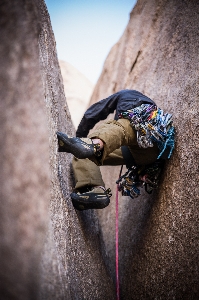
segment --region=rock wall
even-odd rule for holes
[[[94,211],[86,212],[77,212],[73,209],[70,198],[73,180],[70,167],[71,155],[57,152],[56,130],[61,130],[73,135],[74,131],[64,93],[64,89],[59,64],[57,58],[55,41],[46,6],[43,0],[26,0],[12,1],[1,1],[0,10],[0,34],[1,38],[0,49],[0,89],[1,101],[0,122],[1,126],[0,145],[0,159],[1,164],[0,175],[1,189],[0,196],[1,200],[0,219],[0,251],[1,255],[0,282],[0,299],[113,299],[113,285],[102,258],[99,225]]]
[[[41,0],[34,0],[2,1],[0,7],[0,91],[1,99],[0,122],[1,126],[0,143],[0,181],[1,185],[0,196],[1,203],[0,216],[0,299],[114,299],[113,285],[108,271],[111,267],[112,278],[115,279],[114,260],[114,199],[109,207],[99,212],[94,211],[76,212],[71,205],[70,197],[73,181],[70,165],[71,154],[57,153],[57,142],[55,133],[58,129],[74,135],[74,130],[65,97],[63,83],[57,58],[55,41],[45,3]],[[177,134],[174,155],[167,165],[157,194],[150,196],[144,195],[135,201],[124,197],[120,199],[120,286],[122,299],[199,299],[198,268],[198,155],[199,151],[198,128],[198,43],[199,5],[197,1],[139,0],[130,16],[130,21],[122,37],[111,51],[105,63],[103,71],[93,95],[93,103],[123,88],[131,88],[139,90],[155,100],[164,109],[173,113]],[[112,185],[113,173],[105,180]],[[115,180],[119,174],[115,169]],[[99,238],[102,230],[103,240]]]
[[[198,163],[199,153],[198,101],[199,91],[199,65],[198,58],[199,40],[198,36],[199,24],[199,1],[157,0],[139,0],[131,13],[129,23],[123,35],[116,45],[112,48],[105,62],[103,70],[92,96],[91,104],[111,94],[125,88],[138,90],[155,100],[158,106],[173,114],[176,131],[176,147],[173,156],[167,164],[157,193],[150,196],[144,195],[136,200],[132,200],[125,197],[121,198],[119,211],[120,217],[119,249],[120,261],[119,267],[121,295],[121,299],[198,299],[199,295],[198,228],[199,189],[198,185],[199,175]],[[112,270],[112,274],[114,279],[114,228],[115,206],[113,197],[110,206],[98,213],[105,243],[109,259],[108,263]],[[107,187],[111,185],[115,189],[114,183],[120,171],[112,168],[101,167]]]
[[[72,121],[76,129],[79,124],[84,113],[87,108],[94,88],[94,84],[89,81],[85,76],[69,63],[61,60],[59,62],[61,70],[62,77],[63,79],[64,89],[67,100],[67,102],[71,116]]]
[[[47,122],[44,105],[39,62],[38,46],[36,37],[39,32],[37,13],[33,4],[29,2],[27,7],[23,7],[24,1],[1,1],[0,10],[0,34],[1,38],[0,49],[0,91],[1,97],[0,122],[1,126],[0,143],[0,183],[1,187],[0,192],[1,205],[0,212],[0,255],[1,259],[0,278],[0,299],[37,299],[39,288],[39,263],[48,220],[48,204],[50,192],[49,152]]]

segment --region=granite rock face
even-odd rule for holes
[[[123,35],[116,45],[112,48],[105,62],[103,70],[92,96],[91,104],[108,96],[113,93],[126,88],[138,90],[153,99],[163,109],[173,114],[174,122],[176,129],[176,147],[172,157],[166,166],[158,192],[150,196],[144,194],[136,200],[129,199],[125,197],[121,198],[119,211],[120,217],[119,249],[120,261],[119,265],[121,294],[122,299],[199,299],[199,277],[198,242],[199,230],[198,224],[199,192],[199,171],[198,167],[199,151],[198,101],[199,91],[199,63],[198,59],[199,39],[198,35],[199,27],[199,1],[189,1],[165,0],[153,1],[139,0],[130,15],[129,23]],[[114,229],[115,205],[113,196],[110,207],[99,212],[100,222],[109,259],[108,263],[114,277]],[[115,190],[115,182],[119,173],[118,169],[102,167],[105,182]]]
[[[70,167],[71,155],[57,152],[56,130],[60,130],[72,135],[75,131],[72,122],[64,94],[63,82],[57,57],[54,37],[47,9],[43,0],[26,0],[12,1],[1,1],[0,10],[0,89],[1,99],[0,122],[1,126],[0,143],[0,181],[1,185],[0,194],[1,203],[0,216],[0,299],[115,299],[112,282],[115,277],[114,264],[114,197],[109,207],[97,213],[93,211],[77,212],[73,209],[70,198],[73,182],[72,172]],[[92,98],[93,103],[123,88],[137,89],[155,100],[159,106],[173,114],[177,134],[174,155],[167,164],[158,192],[151,196],[144,194],[135,201],[124,197],[120,199],[120,286],[122,299],[199,299],[198,234],[198,200],[199,196],[198,179],[199,134],[198,129],[198,57],[199,41],[198,37],[199,11],[198,1],[156,0],[152,1],[140,0],[136,5],[130,16],[130,21],[122,37],[110,52]],[[120,171],[111,168],[111,175],[107,176],[105,172],[107,186],[113,185]],[[108,271],[110,267],[112,280]],[[103,241],[100,237],[102,231]]]
[[[87,108],[93,91],[94,85],[94,84],[89,81],[85,76],[74,67],[72,65],[65,61],[60,60],[59,62],[61,70],[62,77],[63,79],[64,89],[67,101],[72,120],[75,127],[76,129],[79,124],[84,113]]]
[[[50,20],[45,3],[41,0],[26,0],[12,1],[1,1],[0,10],[0,34],[1,38],[0,49],[0,75],[1,113],[0,158],[1,162],[0,175],[1,188],[0,196],[1,200],[0,219],[0,251],[1,255],[0,282],[0,299],[113,299],[113,285],[102,258],[99,225],[94,211],[86,212],[76,212],[73,207],[69,196],[72,189],[73,180],[70,167],[71,155],[57,153],[57,146],[56,131],[61,130],[74,135],[74,130],[64,94],[64,88],[56,52],[55,42]]]
[[[0,161],[1,165],[0,172],[0,196],[1,200],[0,217],[0,255],[1,259],[0,278],[0,299],[37,299],[39,288],[39,263],[48,220],[48,204],[50,193],[49,151],[47,121],[44,105],[44,100],[41,81],[38,46],[36,37],[39,33],[39,27],[37,12],[33,3],[29,2],[27,7],[23,7],[24,1],[1,1],[0,10],[0,34],[1,38],[0,51],[0,91],[1,97],[0,122],[1,126],[0,143]]]

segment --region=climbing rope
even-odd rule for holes
[[[118,210],[119,205],[118,200],[119,188],[117,183],[116,196],[116,211],[115,226],[116,244],[116,299],[118,300],[120,299],[119,282],[119,228],[118,224],[119,216],[119,208]],[[122,173],[123,165],[122,165],[120,170],[119,177],[120,178]]]

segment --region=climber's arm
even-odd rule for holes
[[[100,101],[92,105],[85,113],[77,129],[76,136],[79,137],[86,137],[88,134],[90,129],[92,129],[96,123],[102,120],[106,119],[107,116],[111,113],[113,113],[116,108],[118,99],[118,93],[115,93],[107,98]]]

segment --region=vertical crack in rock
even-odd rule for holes
[[[137,62],[139,55],[140,57],[141,51],[138,51],[136,58],[132,65],[129,73],[131,73],[133,70]]]
[[[110,300],[113,296],[113,286],[104,264],[100,250],[99,231],[98,221],[94,211],[76,212],[73,207],[70,197],[73,184],[73,179],[71,169],[71,163],[72,155],[65,153],[57,153],[57,141],[55,135],[56,131],[63,131],[70,135],[74,135],[74,130],[65,97],[62,79],[56,53],[54,38],[49,19],[48,13],[44,4],[40,0],[39,4],[42,17],[42,29],[39,40],[40,50],[40,58],[42,62],[42,74],[47,107],[47,114],[49,118],[49,132],[51,139],[50,150],[51,148],[51,160],[50,160],[52,179],[52,192],[50,208],[51,212],[51,224],[48,231],[53,230],[52,238],[53,238],[55,245],[51,255],[54,256],[53,251],[57,253],[56,263],[59,273],[55,272],[53,278],[44,272],[44,287],[42,291],[42,297],[50,299],[60,299],[60,297],[66,299],[104,299],[105,296]],[[44,264],[46,263],[46,259],[49,255],[49,251],[44,254]],[[52,280],[54,280],[53,293],[52,292]],[[48,244],[53,242],[48,240]],[[53,267],[51,264],[49,271]]]

